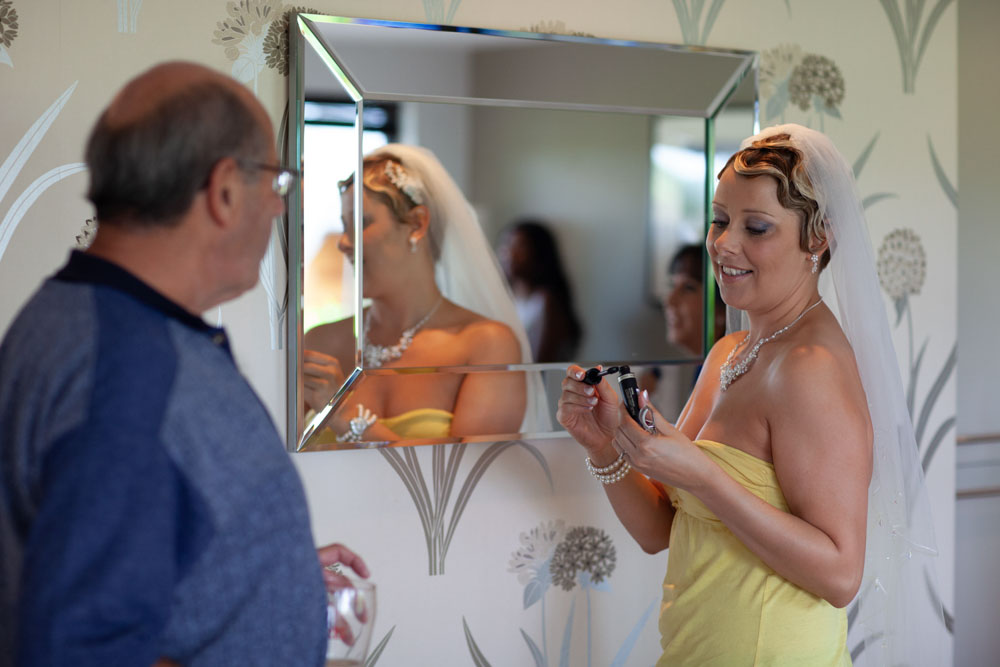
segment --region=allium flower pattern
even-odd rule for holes
[[[518,580],[522,585],[527,585],[539,577],[548,563],[565,532],[565,523],[561,520],[555,520],[541,523],[527,532],[522,532],[519,537],[521,545],[512,555],[509,563],[508,572],[517,574]]]
[[[13,6],[12,0],[0,0],[0,43],[9,48],[16,37],[18,33],[18,15],[16,10]]]
[[[616,550],[610,538],[604,531],[594,527],[574,527],[568,531],[565,538],[556,548],[551,560],[550,567],[553,583],[568,591],[575,586],[577,572],[587,572],[592,582],[599,583],[612,574],[616,564]]]
[[[879,249],[877,267],[879,278],[883,289],[895,302],[904,299],[911,295],[919,294],[926,276],[926,255],[919,237],[911,228],[895,229],[886,236]]]
[[[80,233],[75,236],[76,247],[81,250],[86,250],[92,244],[98,228],[98,223],[96,218],[87,218],[81,228]]]
[[[845,97],[846,87],[844,78],[839,67],[830,59],[822,55],[807,53],[797,44],[782,44],[774,48],[764,50],[761,55],[760,78],[760,91],[765,103],[762,116],[766,119],[785,122],[785,112],[791,102],[802,111],[816,111],[821,130],[825,116],[840,118],[839,107]]]
[[[804,55],[801,47],[796,44],[783,44],[774,48],[764,50],[761,54],[759,77],[760,92],[763,97],[770,98],[777,93],[780,86],[786,85],[793,71]]]
[[[228,2],[226,6],[227,18],[217,23],[212,42],[224,47],[226,56],[233,63],[232,75],[240,81],[252,85],[256,95],[258,76],[265,68],[264,42],[267,29],[270,23],[280,16],[281,10],[280,0],[240,0],[236,2]]]
[[[287,76],[289,71],[289,55],[288,27],[293,14],[304,13],[320,13],[315,9],[298,6],[286,8],[278,18],[271,22],[264,40],[263,47],[267,66],[277,70],[283,75]]]
[[[544,20],[527,27],[522,27],[520,31],[544,34],[553,34],[584,37],[594,37],[594,35],[589,33],[569,30],[564,21],[558,20]]]
[[[802,60],[793,70],[789,82],[789,94],[792,102],[798,105],[801,110],[806,111],[810,108],[814,95],[818,97],[826,108],[836,109],[844,99],[845,89],[844,79],[838,66],[830,59],[820,55],[808,54]]]
[[[280,4],[279,0],[238,0],[238,2],[228,2],[225,9],[229,17],[218,22],[212,42],[224,47],[227,58],[234,61],[240,56],[240,45],[248,36],[259,36],[266,25],[270,23],[278,14]]]

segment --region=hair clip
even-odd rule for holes
[[[385,167],[384,172],[389,181],[411,200],[414,204],[419,205],[423,204],[423,185],[418,178],[407,171],[398,163],[391,161],[387,161]]]

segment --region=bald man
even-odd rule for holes
[[[188,665],[322,665],[325,652],[325,595],[301,484],[266,410],[235,366],[224,330],[207,325],[199,314],[251,288],[293,173],[278,165],[270,119],[255,97],[233,80],[196,64],[171,63],[152,68],[126,85],[99,118],[86,145],[90,198],[99,219],[98,235],[87,252],[74,251],[64,267],[44,283],[19,314],[0,347],[0,541],[0,665],[150,665],[162,659]]]

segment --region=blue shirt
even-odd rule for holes
[[[207,325],[116,265],[75,251],[65,268],[46,281],[18,315],[0,346],[0,500],[0,665],[48,665],[149,665],[162,656],[190,665],[322,665],[325,651],[325,595],[302,486],[265,408],[236,367],[224,331]]]

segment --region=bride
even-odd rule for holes
[[[365,368],[430,367],[531,363],[530,350],[511,298],[472,209],[449,175],[431,152],[420,147],[392,143],[369,154],[363,161],[363,296],[370,301],[361,318]],[[376,441],[519,432],[535,428],[545,412],[541,393],[534,390],[531,376],[521,372],[448,373],[366,374],[328,424],[339,442]],[[354,318],[315,327],[305,334],[303,361],[305,407],[318,411],[327,405],[355,365]],[[354,174],[340,183],[344,228],[338,247],[350,261],[354,260]]]
[[[713,204],[714,218],[706,244],[723,299],[732,311],[742,311],[741,330],[715,343],[676,427],[651,410],[643,430],[619,407],[616,393],[605,381],[593,388],[583,382],[583,368],[571,366],[564,381],[557,418],[587,451],[586,466],[603,487],[621,522],[647,553],[670,549],[660,617],[664,665],[937,665],[950,663],[941,606],[933,592],[933,539],[918,452],[905,402],[861,204],[849,166],[826,136],[798,125],[782,125],[748,139],[721,172]]]

